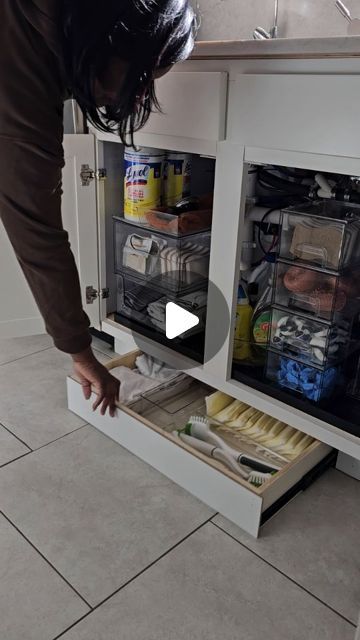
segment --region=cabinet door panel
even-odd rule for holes
[[[143,132],[203,140],[217,141],[225,139],[225,131],[227,90],[227,74],[222,72],[180,72],[176,71],[165,76],[156,83],[157,93],[162,113],[153,112]]]
[[[233,86],[229,104],[229,113],[228,134],[230,139],[246,146],[339,156],[358,157],[360,144],[358,105],[360,98],[360,87],[353,75],[261,74],[244,74],[238,76]]]
[[[83,307],[90,319],[93,328],[100,329],[100,303],[98,297],[91,303],[86,300],[86,287],[93,287],[97,293],[99,289],[97,211],[96,180],[92,179],[87,186],[83,186],[81,178],[82,165],[88,165],[90,169],[95,170],[95,140],[93,135],[64,135],[64,143],[65,165],[63,173],[63,187],[62,212],[63,224],[68,233],[71,246],[79,272],[82,293]]]

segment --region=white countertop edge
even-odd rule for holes
[[[257,41],[253,40],[225,41],[198,41],[192,57],[194,59],[233,59],[292,58],[329,58],[360,57],[360,36],[343,36],[338,37],[279,39]]]

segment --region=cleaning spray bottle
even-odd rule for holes
[[[265,358],[266,349],[268,344],[272,313],[271,310],[274,280],[275,254],[269,254],[264,263],[265,267],[265,271],[262,272],[262,278],[266,278],[266,283],[259,300],[253,312],[252,325],[252,337],[257,355],[261,355]]]
[[[238,294],[236,312],[233,358],[238,361],[250,360],[252,355],[251,348],[252,321],[253,311],[246,292],[245,285],[240,284],[238,290]]]

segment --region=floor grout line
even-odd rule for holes
[[[19,456],[1,465],[0,464],[0,469],[2,469],[19,460],[30,455],[34,452],[30,450],[31,451],[26,452],[26,453]]]
[[[11,430],[8,426],[6,426],[1,422],[0,421],[0,426],[2,427],[10,434],[14,437],[25,446],[29,449],[29,451],[30,453],[33,449],[24,441],[14,433]]]
[[[48,347],[32,352],[11,360],[4,362],[1,363],[0,366],[2,366],[13,363],[32,356],[45,351],[56,348],[52,345],[48,346]]]
[[[225,530],[211,519],[210,523],[219,530],[237,543],[274,570],[279,574],[284,577],[303,591],[305,592],[320,603],[346,622],[348,623],[356,629],[356,624],[347,618],[324,601],[299,583],[294,579],[289,576],[253,550],[240,541],[231,534]]]
[[[214,515],[213,515],[202,523],[183,538],[162,554],[136,574],[103,600],[93,607],[91,611],[87,612],[84,616],[67,628],[53,639],[51,640],[58,640],[88,616],[98,610],[103,605],[141,576],[174,550],[181,545],[194,534],[205,526],[210,523]]]
[[[93,426],[88,423],[84,423],[84,424],[78,427],[73,430],[58,437],[53,440],[38,447],[32,450],[33,453],[39,451],[56,442],[68,436],[79,431],[85,427],[91,426]]]
[[[90,609],[89,614],[93,609],[91,606],[81,594],[77,590],[60,572],[46,557],[17,526],[11,520],[2,510],[0,513],[9,523],[22,537],[42,558],[55,572],[71,589]]]
[[[60,436],[49,442],[42,445],[38,448],[32,449],[27,445],[23,443],[29,450],[29,451],[0,466],[0,469],[9,465],[31,454],[41,450],[54,443],[72,434],[77,432],[86,427],[91,426],[89,423],[86,423],[67,433]],[[10,434],[15,436],[8,428],[4,427]],[[0,426],[3,426],[0,422]]]

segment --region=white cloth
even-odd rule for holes
[[[121,382],[120,391],[120,402],[123,404],[128,404],[139,398],[139,396],[156,387],[161,383],[161,379],[152,378],[142,375],[137,369],[133,369],[123,366],[119,366],[111,370],[111,374]]]
[[[167,381],[179,375],[180,372],[157,359],[147,354],[143,354],[137,357],[136,362],[137,368],[142,375],[149,377],[158,381]]]

